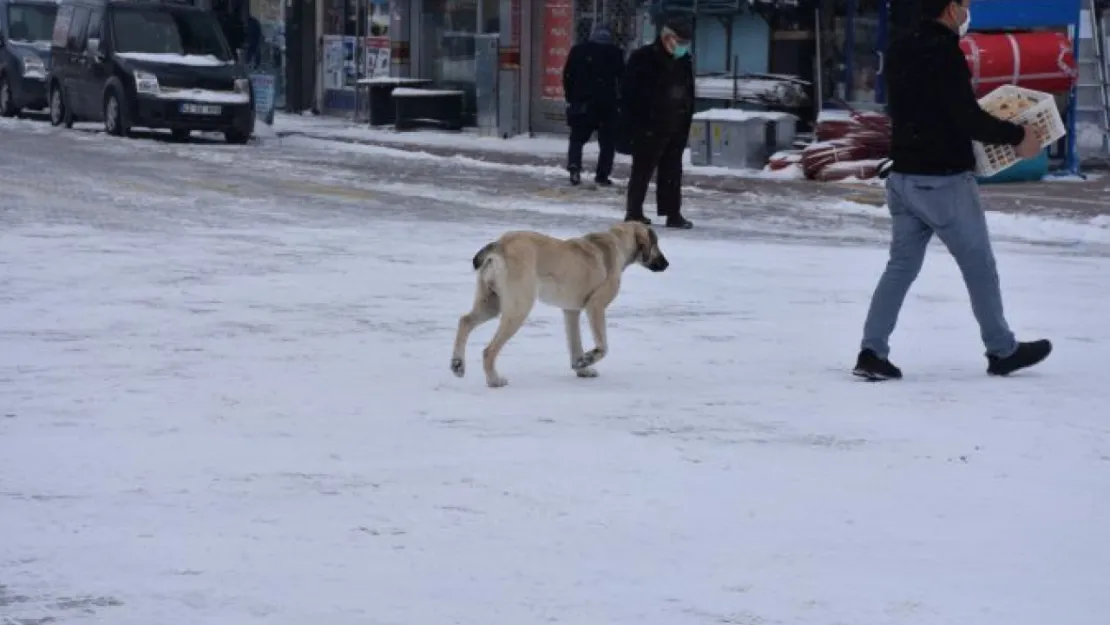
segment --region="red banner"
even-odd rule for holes
[[[564,96],[562,81],[563,69],[573,41],[573,12],[570,0],[545,0],[543,21],[543,64],[542,97],[546,99],[562,100]]]

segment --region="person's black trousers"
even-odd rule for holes
[[[632,169],[627,191],[626,218],[644,218],[643,205],[652,176],[656,173],[656,192],[657,214],[666,217],[670,222],[682,219],[681,204],[682,160],[687,141],[687,133],[675,132],[667,136],[645,141],[644,146],[635,146],[632,156]]]
[[[607,119],[598,123],[591,120],[576,121],[572,123],[569,140],[567,169],[571,172],[580,172],[582,168],[582,155],[584,145],[589,142],[594,132],[597,132],[600,152],[596,168],[596,180],[608,180],[612,172],[615,153],[615,120]]]

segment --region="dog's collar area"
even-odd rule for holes
[[[627,257],[624,266],[625,269],[638,261],[642,255],[642,249],[638,246],[633,249],[631,254]]]

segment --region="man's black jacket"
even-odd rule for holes
[[[971,82],[971,74],[959,45],[958,35],[937,21],[922,21],[917,28],[891,45],[887,58],[888,109],[893,126],[891,155],[894,172],[921,175],[953,175],[974,170],[975,162],[972,146],[972,139],[988,144],[1019,145],[1025,134],[1020,126],[997,119],[979,107]]]
[[[628,60],[625,78],[622,87],[621,123],[617,150],[627,154],[658,139],[668,138],[677,132],[684,136],[688,135],[694,112],[695,94],[695,78],[692,58],[689,54],[676,60],[664,48],[659,40],[633,51]],[[669,96],[674,86],[682,86],[685,90],[685,98],[681,103],[682,115],[677,119],[675,99]]]
[[[564,97],[572,111],[580,111],[590,120],[601,123],[616,116],[617,112],[620,83],[625,70],[623,50],[615,44],[592,41],[587,41],[575,45],[570,49],[563,73]]]

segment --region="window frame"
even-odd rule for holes
[[[83,6],[75,6],[73,17],[69,26],[66,41],[66,49],[71,52],[83,52],[87,46],[87,30],[92,11],[89,7]]]

